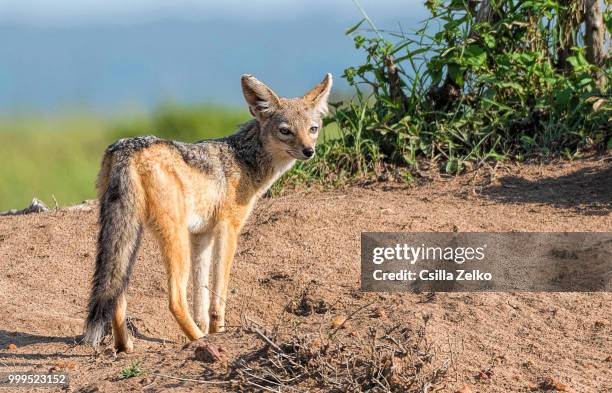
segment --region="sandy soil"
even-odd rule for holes
[[[134,353],[116,355],[108,345],[97,348],[75,344],[81,334],[95,250],[97,208],[53,212],[0,218],[0,372],[17,370],[42,372],[65,371],[71,376],[69,391],[162,391],[172,388],[178,391],[237,391],[239,385],[195,382],[175,379],[222,380],[225,365],[203,363],[193,356],[199,344],[211,343],[223,347],[230,363],[265,346],[263,340],[243,326],[256,322],[269,333],[276,327],[314,336],[331,332],[330,323],[337,315],[352,316],[344,328],[333,333],[341,340],[348,340],[356,351],[371,349],[370,338],[379,332],[402,328],[421,332],[436,366],[445,370],[428,392],[455,392],[467,385],[472,392],[521,392],[553,390],[591,393],[612,392],[612,293],[507,293],[367,294],[359,292],[360,236],[361,231],[612,231],[612,156],[590,160],[532,165],[512,165],[453,178],[437,177],[411,188],[386,183],[327,192],[303,191],[261,201],[243,232],[231,280],[227,331],[188,346],[167,308],[165,275],[156,244],[146,235],[128,293],[128,309],[136,334]],[[305,291],[326,307],[304,317],[291,311]],[[331,386],[321,386],[313,376],[281,391],[331,390]],[[122,380],[120,371],[138,361],[145,375]]]

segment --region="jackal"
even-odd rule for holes
[[[257,199],[297,160],[308,160],[315,154],[315,144],[321,128],[332,83],[331,74],[327,74],[319,84],[300,98],[282,98],[251,75],[242,75],[241,82],[244,97],[254,118],[241,126],[235,134],[223,138],[190,143],[164,140],[151,136],[122,139],[109,146],[105,152],[97,181],[97,190],[100,207],[96,262],[88,308],[84,341],[98,345],[104,335],[107,324],[111,320],[115,346],[118,351],[133,351],[133,344],[126,327],[126,291],[144,226],[148,227],[157,236],[168,276],[169,308],[185,335],[193,341],[207,334],[224,330],[229,277],[239,233]],[[187,290],[190,271],[193,277],[193,318],[188,309]],[[209,288],[209,274],[212,266],[212,284]]]

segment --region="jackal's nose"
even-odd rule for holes
[[[310,147],[306,147],[308,148],[304,148],[302,152],[303,152],[304,156],[308,157],[309,158],[313,156],[314,154],[314,149]]]

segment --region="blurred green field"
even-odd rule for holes
[[[164,138],[186,141],[192,141],[223,136],[234,132],[238,125],[249,119],[250,115],[246,109],[209,106],[185,106],[165,105],[150,115],[137,115],[108,118],[92,115],[58,115],[44,117],[0,119],[0,211],[28,206],[33,197],[40,199],[49,206],[54,206],[54,197],[60,206],[70,205],[95,197],[95,179],[103,152],[108,145],[119,138],[151,134]],[[325,131],[329,134],[336,133],[328,127]]]
[[[92,115],[66,115],[47,117],[0,119],[0,211],[27,206],[33,197],[39,198],[50,206],[54,205],[54,196],[60,206],[69,205],[95,197],[95,179],[103,152],[108,145],[117,139],[130,136],[152,134],[165,138],[192,141],[226,135],[234,131],[238,125],[251,117],[246,110],[206,106],[181,107],[169,105],[161,108],[149,116],[138,115],[107,119]]]

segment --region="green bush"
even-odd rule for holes
[[[566,49],[569,55],[561,60],[559,53],[561,37],[578,37],[581,32],[565,23],[577,12],[572,5],[563,7],[560,2],[547,0],[494,2],[492,19],[476,23],[476,2],[452,1],[427,1],[432,16],[411,34],[370,30],[354,36],[355,47],[366,55],[363,64],[346,69],[343,76],[355,90],[353,101],[336,104],[331,120],[339,127],[341,138],[323,148],[325,155],[314,162],[300,165],[287,177],[294,180],[301,173],[320,173],[319,168],[327,167],[357,176],[377,174],[391,167],[408,179],[407,171],[417,170],[422,163],[436,163],[445,172],[458,173],[464,169],[466,161],[517,159],[557,155],[576,158],[586,150],[602,150],[611,147],[612,104],[609,98],[610,59],[601,68],[590,64],[585,57],[585,48],[577,44]],[[369,21],[367,17],[347,32],[352,34]],[[604,16],[610,29],[610,12],[606,9]],[[323,163],[337,158],[342,157],[337,163]]]
[[[130,378],[142,376],[146,374],[144,370],[141,367],[141,361],[136,361],[121,370],[120,375],[122,379],[128,379]]]

